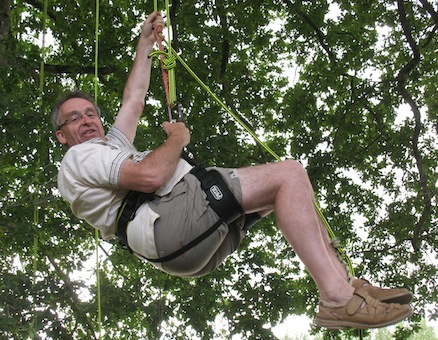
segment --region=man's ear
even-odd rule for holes
[[[57,130],[56,133],[55,133],[58,140],[61,144],[65,145],[67,144],[67,140],[61,130]]]

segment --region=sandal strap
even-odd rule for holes
[[[371,284],[368,280],[361,278],[357,278],[353,281],[357,281],[356,286],[361,288],[365,285],[371,285]]]
[[[369,295],[367,291],[361,288],[356,288],[353,297],[349,302],[346,309],[348,315],[353,315],[358,312],[358,310],[362,307],[364,303],[369,305],[375,308],[377,308],[379,301],[376,300],[370,296]]]

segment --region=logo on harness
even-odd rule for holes
[[[213,197],[218,201],[222,199],[223,198],[223,194],[219,187],[216,185],[214,185],[209,189]]]

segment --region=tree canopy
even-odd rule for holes
[[[424,314],[437,319],[437,220],[436,216],[438,77],[437,43],[438,7],[431,1],[259,0],[171,1],[170,16],[173,32],[172,46],[211,90],[281,157],[297,159],[305,164],[325,216],[354,264],[356,274],[384,286],[404,286],[414,292],[414,316],[396,329],[398,339],[417,331]],[[50,123],[50,108],[64,90],[78,88],[96,94],[106,128],[112,124],[121,102],[122,91],[132,62],[141,25],[153,8],[153,2],[136,0],[96,1],[2,0],[0,7],[0,160],[0,253],[0,336],[11,338],[121,339],[190,338],[275,338],[271,328],[292,314],[315,316],[317,303],[316,287],[278,231],[273,217],[262,220],[250,231],[241,248],[211,275],[192,280],[167,276],[117,246],[95,241],[93,228],[74,217],[56,189],[57,170],[65,150],[56,141]],[[244,166],[273,160],[178,63],[176,71],[177,93],[193,137],[188,149],[195,159],[209,165]],[[153,148],[164,140],[160,123],[168,118],[159,65],[154,63],[150,91],[135,144],[139,150]],[[326,338],[356,337],[356,330],[323,333]],[[97,247],[99,276],[95,274]]]

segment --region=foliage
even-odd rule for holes
[[[384,286],[406,286],[415,293],[415,314],[406,326],[398,329],[399,339],[416,332],[424,312],[437,319],[437,222],[436,217],[438,72],[437,51],[438,10],[431,1],[259,0],[172,1],[171,16],[174,32],[173,46],[206,84],[281,156],[298,159],[306,166],[327,219],[353,259],[358,274]],[[230,257],[220,269],[206,277],[190,280],[167,276],[115,246],[100,243],[101,332],[99,328],[96,277],[93,271],[96,246],[92,229],[74,217],[56,189],[56,172],[64,151],[54,140],[49,114],[51,106],[63,90],[77,87],[94,93],[96,3],[90,0],[48,1],[47,18],[43,20],[43,0],[7,0],[0,3],[0,129],[1,133],[0,230],[0,336],[7,338],[53,338],[80,339],[147,338],[230,338],[236,334],[243,338],[275,338],[271,328],[293,313],[314,316],[317,303],[316,287],[276,229],[274,220],[269,218],[256,225],[236,255]],[[179,64],[177,72],[177,89],[193,138],[188,151],[207,164],[238,166],[272,161],[272,157],[253,142]],[[140,24],[153,7],[151,1],[101,1],[99,15],[98,101],[107,127],[113,122],[133,57]],[[159,124],[167,118],[158,64],[153,70],[150,98],[145,108],[144,123],[138,130],[137,145],[139,149],[156,147],[164,139]],[[353,331],[323,333],[323,338],[350,338],[358,334]],[[41,49],[44,24],[46,28],[45,49]]]

